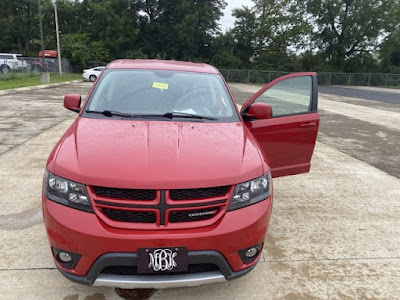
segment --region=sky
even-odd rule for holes
[[[247,6],[251,7],[252,5],[252,1],[250,0],[227,0],[228,5],[227,6],[224,11],[224,15],[220,20],[222,32],[226,32],[227,28],[231,28],[235,25],[234,24],[235,19],[231,14],[232,9],[237,8],[239,8],[243,6]]]

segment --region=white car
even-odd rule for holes
[[[4,74],[8,74],[11,70],[22,71],[30,71],[31,69],[31,65],[27,63],[24,59],[21,54],[5,53],[0,53],[0,72]]]
[[[94,67],[96,68],[87,69],[83,70],[83,74],[82,75],[84,79],[84,80],[88,80],[92,82],[96,81],[96,80],[99,75],[104,69],[106,67]]]

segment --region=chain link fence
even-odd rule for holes
[[[7,80],[15,78],[24,77],[31,77],[38,76],[40,72],[46,72],[57,73],[59,70],[58,58],[45,58],[44,65],[42,58],[32,57],[23,57],[17,56],[17,59],[11,55],[0,55],[0,80]],[[73,72],[73,70],[69,60],[67,59],[61,59],[61,69],[64,74]]]
[[[318,72],[318,81],[320,85],[343,85],[366,86],[396,87],[400,87],[400,74],[378,73],[347,73],[325,72]],[[41,58],[25,57],[18,57],[18,62],[14,59],[0,59],[0,80],[5,80],[20,77],[38,76],[38,72],[58,72],[58,62],[57,58],[45,58],[45,62],[44,66]],[[291,72],[258,70],[245,70],[221,69],[220,71],[225,78],[227,82],[254,83],[266,83]],[[82,69],[100,66],[104,66],[108,63],[102,62],[90,62],[85,68],[81,66],[72,66],[68,59],[61,59],[62,73],[82,73]]]
[[[364,86],[398,87],[400,87],[400,74],[378,73],[344,73],[322,72],[318,74],[318,81],[320,85],[341,85]],[[228,82],[253,83],[267,83],[279,77],[291,73],[289,72],[254,70],[242,70],[222,69],[220,71]]]
[[[91,61],[87,62],[85,67],[83,66],[76,65],[72,66],[72,72],[75,73],[82,73],[84,69],[87,69],[99,67],[105,67],[108,63],[109,62],[94,61]]]

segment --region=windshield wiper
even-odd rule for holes
[[[125,117],[134,118],[135,116],[130,114],[116,111],[105,110],[101,111],[86,110],[86,113],[90,113],[101,114],[108,117],[116,116]]]
[[[209,117],[193,114],[182,112],[168,112],[161,116],[168,118],[172,118],[171,119],[175,117],[182,118],[191,118],[195,119],[212,120],[218,120],[215,118]]]
[[[90,113],[101,114],[108,117],[117,116],[131,118],[167,118],[172,119],[176,117],[179,118],[188,118],[204,120],[218,120],[215,118],[207,117],[199,115],[181,112],[170,112],[163,114],[132,114],[115,111],[105,110],[102,111],[86,110],[86,113]]]

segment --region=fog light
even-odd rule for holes
[[[250,248],[246,251],[245,255],[247,259],[248,258],[250,259],[255,257],[258,253],[258,252],[257,248],[253,247],[251,248]]]
[[[76,265],[80,259],[81,255],[81,254],[71,252],[53,247],[52,246],[52,250],[54,257],[58,264],[59,264],[64,268],[71,269],[75,268]]]
[[[73,260],[72,259],[71,255],[65,252],[60,252],[58,255],[59,259],[64,263],[69,263]]]
[[[243,263],[247,264],[252,262],[258,258],[260,253],[262,249],[263,243],[262,243],[243,249],[239,250],[238,253]]]

